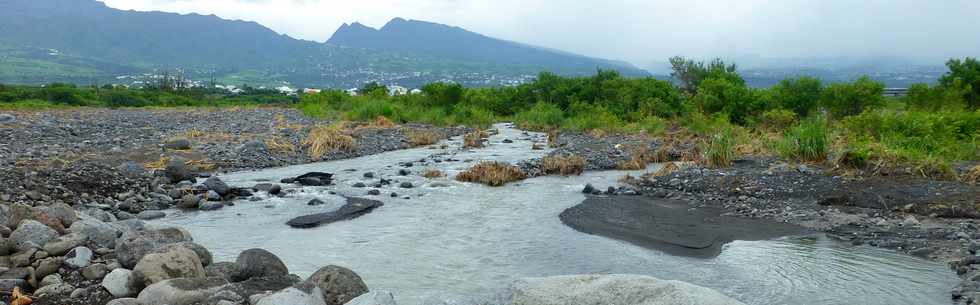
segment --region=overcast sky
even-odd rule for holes
[[[355,1],[321,0],[102,0],[109,6],[122,9],[151,10],[186,13],[214,14],[223,18],[256,21],[278,32],[302,39],[324,42],[343,23],[356,21],[378,28],[395,16],[455,25],[490,36],[605,58],[626,60],[642,67],[653,67],[674,55],[708,58],[756,56],[768,58],[804,57],[868,56],[889,55],[939,63],[950,57],[980,56],[980,0],[592,0],[359,0]]]

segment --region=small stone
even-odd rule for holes
[[[174,138],[167,140],[164,144],[164,148],[171,150],[187,150],[191,149],[191,143],[188,139],[184,138]]]
[[[45,276],[41,281],[39,284],[42,287],[52,285],[62,284],[63,280],[60,274],[50,274],[52,275]]]
[[[198,208],[199,210],[204,211],[208,211],[220,209],[224,207],[224,204],[220,202],[214,201],[207,201],[202,203],[201,203]]]
[[[381,191],[377,189],[371,189],[373,190],[369,190],[367,194],[370,195],[377,196],[381,194]]]
[[[91,280],[99,280],[103,278],[108,272],[108,266],[102,263],[96,263],[82,269],[82,274],[86,279]]]
[[[73,249],[66,254],[65,259],[65,264],[70,267],[78,269],[79,268],[83,268],[90,265],[93,253],[90,249],[86,247],[81,246]]]
[[[352,187],[357,188],[362,188],[366,187],[366,184],[365,184],[361,182],[358,182],[354,184],[353,183]]]
[[[306,204],[310,206],[323,205],[326,203],[319,199],[312,199]]]
[[[144,211],[139,213],[136,217],[141,220],[152,220],[156,219],[163,218],[167,215],[162,211],[148,210],[149,211]]]
[[[410,174],[411,172],[409,170],[403,169],[401,169],[398,171],[398,175],[402,176],[406,176]]]
[[[396,198],[400,195],[394,192],[393,191],[390,195],[390,197],[395,198]]]
[[[401,188],[412,188],[415,186],[410,182],[402,182],[400,185]]]
[[[113,270],[104,277],[100,285],[105,288],[111,294],[116,297],[124,297],[135,296],[138,291],[138,286],[132,272],[127,269],[119,268]]]
[[[591,194],[595,192],[596,190],[593,185],[589,184],[586,184],[582,191],[582,193],[587,194]]]
[[[375,177],[375,174],[372,172],[365,172],[363,175],[364,179],[365,178],[371,179]]]
[[[181,198],[180,203],[180,207],[187,209],[194,209],[198,208],[200,200],[200,198],[195,195],[191,194],[186,194]]]

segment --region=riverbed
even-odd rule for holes
[[[945,265],[871,247],[842,244],[821,235],[796,236],[764,241],[737,241],[727,244],[720,255],[709,259],[676,256],[607,238],[580,233],[562,224],[557,215],[585,200],[580,191],[587,182],[601,188],[618,185],[617,180],[629,172],[616,171],[592,172],[573,177],[539,177],[497,188],[452,181],[454,174],[482,160],[517,161],[544,156],[548,150],[531,150],[532,142],[545,143],[544,134],[526,133],[499,124],[500,134],[490,137],[487,148],[462,149],[460,139],[448,140],[445,147],[427,147],[390,152],[353,159],[220,175],[228,185],[246,187],[314,171],[335,173],[335,185],[324,187],[286,187],[286,197],[260,197],[258,201],[243,200],[217,211],[171,211],[167,217],[152,223],[188,228],[198,242],[212,251],[216,261],[231,261],[242,250],[260,247],[279,255],[295,274],[305,276],[327,264],[346,266],[361,275],[372,290],[392,290],[399,304],[429,304],[433,301],[483,299],[499,294],[512,281],[522,277],[590,273],[630,273],[680,280],[714,289],[749,304],[949,304],[949,289],[960,281]],[[294,217],[337,209],[345,200],[339,195],[360,196],[383,201],[385,205],[364,216],[311,229],[292,229],[284,223]],[[382,177],[396,182],[380,188],[381,196],[365,195]],[[447,177],[431,179],[420,177],[421,172],[435,168],[447,173]],[[315,198],[325,201],[325,205],[309,206],[305,203]],[[413,184],[412,188],[398,187],[403,181]],[[408,176],[398,175],[398,170],[412,171]],[[364,178],[364,172],[374,172],[374,178]],[[368,187],[354,187],[359,181]]]

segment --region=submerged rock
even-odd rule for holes
[[[540,278],[526,278],[518,281],[513,284],[510,305],[590,305],[595,304],[618,305],[693,305],[700,304],[723,305],[745,305],[714,290],[679,281],[658,279],[652,277],[636,275],[571,275]]]
[[[348,197],[345,205],[334,211],[330,212],[303,216],[297,217],[287,222],[287,225],[296,228],[308,228],[339,221],[351,219],[361,216],[370,212],[374,209],[384,205],[380,201],[358,198]]]

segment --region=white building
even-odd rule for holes
[[[304,90],[303,88],[303,93],[306,94],[316,94],[321,93],[321,89],[319,89],[305,88]]]
[[[404,95],[408,94],[409,90],[407,88],[395,85],[389,85],[388,87],[387,85],[387,90],[390,96],[403,95]]]
[[[282,87],[277,87],[276,90],[283,94],[288,95],[296,95],[297,91],[296,89],[293,89],[287,86],[280,86]]]
[[[353,96],[357,96],[359,91],[359,89],[357,88],[352,88],[345,90],[348,95]]]

